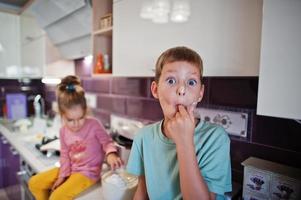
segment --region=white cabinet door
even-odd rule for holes
[[[35,18],[24,14],[20,16],[21,46],[21,62],[23,70],[23,75],[30,77],[43,77],[43,70],[45,66],[46,62],[45,53],[45,33],[38,25]]]
[[[261,55],[259,82],[259,89],[257,110],[257,114],[271,116],[297,119],[301,119],[301,78],[301,66],[300,62],[301,50],[301,0],[264,0]]]
[[[1,47],[2,47],[0,51],[0,77],[8,77],[7,75],[7,71],[9,71],[10,75],[14,77],[15,77],[20,74],[18,74],[20,70],[20,35],[19,20],[19,16],[17,15],[0,12],[0,39]]]
[[[257,76],[259,71],[260,40],[262,13],[262,0],[254,0],[250,1],[244,0],[204,0],[190,1],[191,5],[191,15],[188,22],[181,24],[170,22],[166,24],[155,24],[149,20],[145,20],[139,17],[140,9],[143,1],[139,0],[120,0],[113,3],[113,21],[114,26],[113,35],[113,74],[117,76],[153,76],[155,63],[160,53],[168,48],[181,45],[187,46],[197,51],[204,60],[204,76]]]

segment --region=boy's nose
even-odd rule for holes
[[[177,91],[177,94],[180,96],[184,96],[186,91],[185,92],[185,87],[184,86],[180,86]]]

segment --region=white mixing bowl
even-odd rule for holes
[[[105,172],[102,176],[102,191],[104,200],[132,200],[138,184],[138,177],[131,175],[127,173],[122,169],[121,170],[111,171]]]

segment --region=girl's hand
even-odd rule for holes
[[[107,162],[110,166],[112,170],[114,170],[121,167],[124,164],[120,157],[114,152],[110,153],[107,156]]]
[[[196,104],[192,104],[186,109],[183,105],[179,105],[178,108],[179,111],[175,114],[175,117],[167,121],[165,125],[165,130],[167,135],[171,137],[171,138],[176,144],[177,145],[188,145],[193,144],[193,138],[195,127],[195,120],[193,112],[195,108]]]
[[[61,177],[59,177],[55,182],[52,187],[51,190],[52,191],[53,191],[62,184],[65,180],[65,178]]]

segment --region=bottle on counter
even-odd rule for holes
[[[7,109],[6,102],[4,102],[2,106],[2,111],[4,120],[5,119],[7,119]]]
[[[4,119],[7,119],[7,107],[5,99],[4,101],[1,108],[2,112],[2,115]],[[3,87],[1,87],[1,96],[5,96],[5,88]]]

